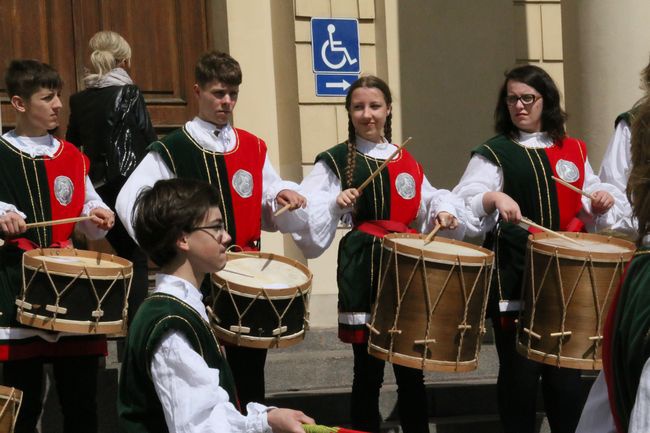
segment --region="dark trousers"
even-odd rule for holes
[[[117,217],[114,227],[107,232],[106,238],[118,256],[124,258],[133,262],[133,274],[128,302],[128,322],[130,324],[137,310],[146,297],[148,290],[148,260],[146,255],[133,240],[128,233],[119,219]],[[124,182],[121,177],[98,188],[97,192],[105,203],[112,209],[114,209],[117,196]]]
[[[258,349],[229,345],[224,345],[225,349],[227,360],[233,374],[240,405],[243,413],[246,413],[246,406],[249,402],[264,403],[265,399],[265,384],[264,369],[267,353],[267,349]]]
[[[532,361],[519,354],[516,350],[516,329],[511,321],[502,323],[499,318],[493,320],[495,343],[500,363],[497,387],[500,417],[505,433],[533,433],[535,429],[537,396],[540,377],[545,410],[552,433],[574,433],[578,423],[584,402],[580,370],[561,368]]]
[[[352,428],[369,432],[379,432],[381,421],[381,416],[379,410],[379,401],[380,389],[383,382],[385,362],[368,354],[368,347],[366,343],[353,344],[354,360],[354,374],[351,399],[351,408]],[[398,411],[402,428],[405,433],[421,433],[428,432],[428,407],[423,374],[421,370],[401,366],[393,364],[394,371],[398,388]]]
[[[63,433],[95,433],[98,428],[96,395],[99,360],[98,356],[61,357],[52,360],[54,382],[60,403],[64,421]],[[37,423],[41,414],[44,388],[44,373],[43,366],[47,361],[41,358],[14,361],[8,361],[3,364],[3,383],[7,386],[14,387],[23,391],[23,398],[14,433],[35,433]]]

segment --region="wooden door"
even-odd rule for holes
[[[64,106],[59,134],[64,135],[69,115],[67,108],[69,95],[83,88],[84,67],[89,66],[88,40],[97,30],[112,30],[122,34],[132,47],[131,77],[143,92],[154,124],[161,133],[181,125],[196,114],[197,108],[191,93],[194,65],[199,55],[206,50],[210,39],[205,0],[0,0],[0,16],[3,22],[0,28],[0,59],[5,59],[4,69],[11,58],[35,58],[52,64],[61,74],[65,82],[63,93]],[[2,103],[2,119],[5,129],[14,125],[15,118],[4,88],[0,96]],[[4,22],[10,16],[12,24]]]

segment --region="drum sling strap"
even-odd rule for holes
[[[389,233],[417,233],[417,231],[398,221],[386,220],[373,220],[371,221],[364,221],[354,228],[358,230],[378,238],[382,238]]]

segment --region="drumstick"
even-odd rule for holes
[[[360,185],[357,189],[360,194],[376,176],[380,174],[380,173],[391,160],[394,159],[412,138],[413,137],[408,137],[378,168]]]
[[[286,204],[280,209],[274,213],[274,217],[276,217],[279,215],[280,215],[286,211],[291,207],[291,204]]]
[[[441,224],[438,222],[436,222],[436,224],[432,230],[426,237],[424,240],[424,244],[425,246],[429,244],[433,239],[436,234],[440,229],[441,228]]]
[[[524,217],[522,217],[519,225],[526,230],[529,227],[523,227],[522,224],[534,227],[544,232],[552,235],[558,237],[562,238],[577,245],[583,246],[582,244],[574,239],[571,238],[563,234],[554,231],[536,223],[529,219]]]
[[[31,228],[47,226],[63,224],[70,223],[74,223],[91,219],[94,217],[89,215],[89,216],[76,217],[72,218],[68,218],[55,220],[36,222],[27,224],[26,226],[28,229]]]
[[[560,178],[554,177],[556,176],[550,176],[553,180],[570,189],[592,200],[595,198],[591,195],[591,194],[584,191],[567,182]]]
[[[253,275],[245,273],[239,271],[235,271],[231,269],[224,267],[221,271],[229,272],[235,274],[251,278],[255,278]]]

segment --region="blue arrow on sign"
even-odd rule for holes
[[[351,84],[358,79],[359,75],[339,74],[315,74],[316,82],[316,96],[345,96]]]

